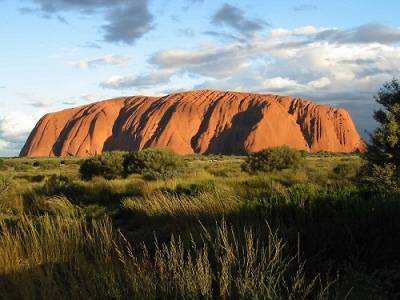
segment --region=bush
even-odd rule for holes
[[[245,161],[242,166],[242,170],[250,174],[254,174],[258,172],[268,172],[277,170],[278,171],[285,169],[294,168],[298,168],[302,160],[302,154],[298,151],[285,146],[280,147],[270,148],[266,149],[250,154]]]
[[[358,174],[360,168],[359,165],[346,163],[340,163],[334,167],[333,171],[338,177],[343,178],[349,178],[354,176]]]
[[[176,187],[175,191],[177,194],[181,194],[189,196],[194,197],[206,192],[215,191],[216,187],[215,182],[212,180],[207,180],[205,181],[200,182],[185,184],[178,184]]]
[[[89,180],[96,176],[100,176],[106,179],[114,179],[122,176],[124,171],[123,165],[125,153],[123,152],[116,151],[112,152],[106,152],[101,155],[85,160],[82,164],[79,171],[81,176],[84,180]]]
[[[383,196],[399,194],[400,192],[400,179],[397,175],[397,169],[394,165],[390,164],[384,164],[383,166],[375,165],[368,165],[361,170],[362,183],[366,184],[369,189],[370,190]]]
[[[69,196],[71,193],[75,188],[73,181],[70,177],[61,175],[51,175],[45,182],[40,192],[44,194],[44,195],[51,196],[56,195],[60,196],[62,195]]]
[[[145,179],[152,180],[173,178],[183,173],[185,169],[186,164],[182,157],[170,150],[160,149],[146,149],[141,151],[129,153],[125,158],[124,163],[124,170],[126,175],[133,174],[139,174],[143,175]]]

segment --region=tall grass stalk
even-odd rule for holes
[[[224,222],[217,224],[216,230],[212,232],[204,230],[202,242],[183,243],[179,237],[171,237],[170,242],[161,244],[155,241],[154,251],[148,251],[146,246],[138,247],[127,241],[123,235],[114,231],[108,219],[88,222],[78,216],[60,216],[52,217],[48,215],[33,217],[24,215],[14,227],[4,222],[0,224],[0,299],[124,299],[128,298],[137,299],[224,299],[228,298],[247,299],[303,299],[313,296],[324,290],[315,279],[308,279],[304,271],[303,264],[285,256],[285,242],[270,230],[263,240],[257,239],[250,228],[238,235],[235,229]],[[322,298],[328,297],[324,291]]]

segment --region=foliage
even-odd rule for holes
[[[105,152],[101,155],[85,160],[82,164],[79,171],[81,175],[84,180],[89,180],[94,177],[99,176],[103,177],[107,179],[112,179],[120,177],[123,175],[123,165],[125,154],[124,152],[116,151],[111,152]]]
[[[253,176],[241,171],[241,165],[246,158],[231,156],[200,156],[184,157],[189,171],[171,179],[147,181],[140,175],[108,180],[100,176],[88,181],[79,180],[80,160],[71,158],[61,167],[59,158],[39,159],[41,167],[35,168],[31,159],[6,159],[8,169],[0,172],[0,178],[6,179],[8,188],[0,200],[0,299],[91,299],[152,299],[156,298],[215,299],[225,298],[242,299],[398,299],[400,295],[400,267],[397,262],[400,249],[400,202],[391,189],[382,188],[382,192],[372,193],[374,186],[358,186],[349,174],[356,171],[363,161],[356,155],[306,155],[302,169],[275,170]],[[388,186],[395,170],[377,168],[374,177],[375,187]],[[25,166],[16,172],[15,166]]]
[[[337,175],[339,179],[352,178],[358,174],[360,170],[360,165],[356,163],[338,163],[333,169],[334,174]]]
[[[70,195],[72,189],[73,191],[76,187],[73,182],[73,181],[70,177],[62,175],[51,175],[45,182],[41,190],[41,192],[45,195],[51,196],[56,195]]]
[[[388,195],[400,193],[400,179],[398,175],[398,169],[393,164],[389,164],[379,165],[374,164],[368,165],[361,171],[362,180],[361,181],[366,184],[370,190],[381,194]]]
[[[194,299],[225,299],[229,298],[242,299],[285,299],[328,298],[329,287],[333,283],[322,284],[314,278],[307,278],[303,261],[284,256],[285,243],[276,233],[269,230],[265,236],[265,244],[255,236],[252,230],[242,231],[242,238],[234,233],[233,229],[224,223],[218,224],[214,234],[203,230],[203,241],[186,246],[180,238],[171,237],[170,242],[161,244],[155,243],[154,259],[150,258],[148,248],[136,249],[123,236],[115,233],[109,220],[92,221],[89,225],[78,214],[54,217],[46,216],[36,220],[24,215],[12,229],[4,223],[0,223],[1,240],[0,247],[0,298],[5,299]]]
[[[216,190],[216,186],[214,181],[212,180],[205,180],[205,181],[193,183],[185,184],[178,184],[175,190],[176,194],[183,194],[189,196],[197,196],[201,194],[202,193],[214,191]]]
[[[253,174],[260,172],[267,172],[292,168],[298,168],[302,160],[302,154],[298,151],[285,146],[280,147],[270,148],[262,150],[258,152],[252,153],[246,158],[246,160],[242,166],[242,169],[246,172]]]
[[[372,141],[368,148],[365,156],[369,163],[369,174],[371,178],[378,174],[377,180],[379,181],[382,176],[389,176],[392,178],[389,180],[395,183],[400,181],[400,81],[394,78],[393,80],[384,84],[375,98],[376,102],[381,105],[381,108],[374,113],[374,118],[379,125],[370,137]],[[390,183],[388,187],[392,186]]]
[[[144,150],[127,154],[123,163],[125,172],[127,175],[132,174],[142,174],[146,179],[151,180],[164,179],[173,178],[185,172],[186,164],[183,158],[170,150],[164,149],[146,149]]]

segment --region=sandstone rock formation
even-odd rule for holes
[[[310,101],[292,97],[206,90],[178,93],[162,97],[147,97],[141,96],[113,99],[45,115],[34,128],[20,154],[27,157],[50,156],[90,156],[113,150],[138,150],[149,147],[171,148],[179,154],[208,153],[241,154],[260,150],[264,148],[283,145],[312,152],[322,151],[341,152],[363,151],[365,146],[356,129],[348,112],[344,110],[316,104]]]

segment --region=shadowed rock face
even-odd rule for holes
[[[90,156],[113,150],[127,150],[132,151],[150,147],[169,148],[180,154],[207,153],[240,154],[256,151],[269,147],[287,145],[293,148],[314,152],[320,151],[343,152],[364,151],[365,145],[360,137],[348,112],[342,109],[337,109],[296,98],[245,93],[214,91],[207,90],[178,93],[159,98],[140,96],[108,100],[45,115],[34,128],[20,154],[27,157],[48,156]]]

